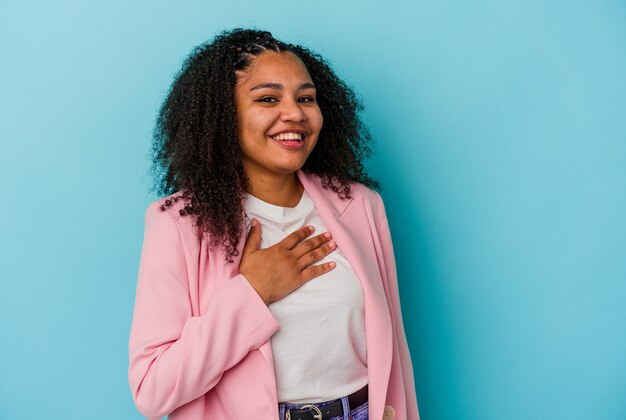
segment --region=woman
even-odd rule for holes
[[[160,192],[170,196],[155,202],[147,208],[144,240],[130,343],[129,379],[136,405],[143,414],[154,419],[169,414],[171,419],[353,419],[380,418],[418,419],[411,363],[401,317],[393,251],[383,204],[360,163],[367,150],[368,133],[356,114],[360,106],[354,95],[321,58],[300,46],[283,44],[267,32],[239,29],[224,33],[194,50],[185,62],[160,111],[153,143],[155,171]]]

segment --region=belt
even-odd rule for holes
[[[343,410],[342,399],[338,399],[330,403],[320,406],[318,405],[325,403],[311,404],[303,406],[298,409],[287,409],[285,419],[288,420],[324,420],[343,415]],[[368,401],[368,387],[367,385],[363,388],[348,396],[348,400],[349,408],[352,409],[357,407]]]

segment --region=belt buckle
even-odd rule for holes
[[[318,407],[312,404],[308,404],[299,408],[298,410],[302,410],[307,409],[311,410],[314,420],[322,420],[322,413]],[[286,415],[285,418],[287,420],[291,420],[291,416],[290,409],[287,409]]]

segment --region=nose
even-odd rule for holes
[[[285,122],[288,121],[295,122],[299,122],[306,121],[307,116],[302,107],[300,103],[293,99],[286,99],[282,101],[281,120]]]

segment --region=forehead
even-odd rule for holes
[[[312,82],[311,77],[304,63],[294,54],[290,52],[266,52],[255,57],[252,61],[249,67],[242,71],[237,71],[237,85],[244,85],[261,82],[281,82],[285,83],[292,81],[299,84],[305,82]]]

